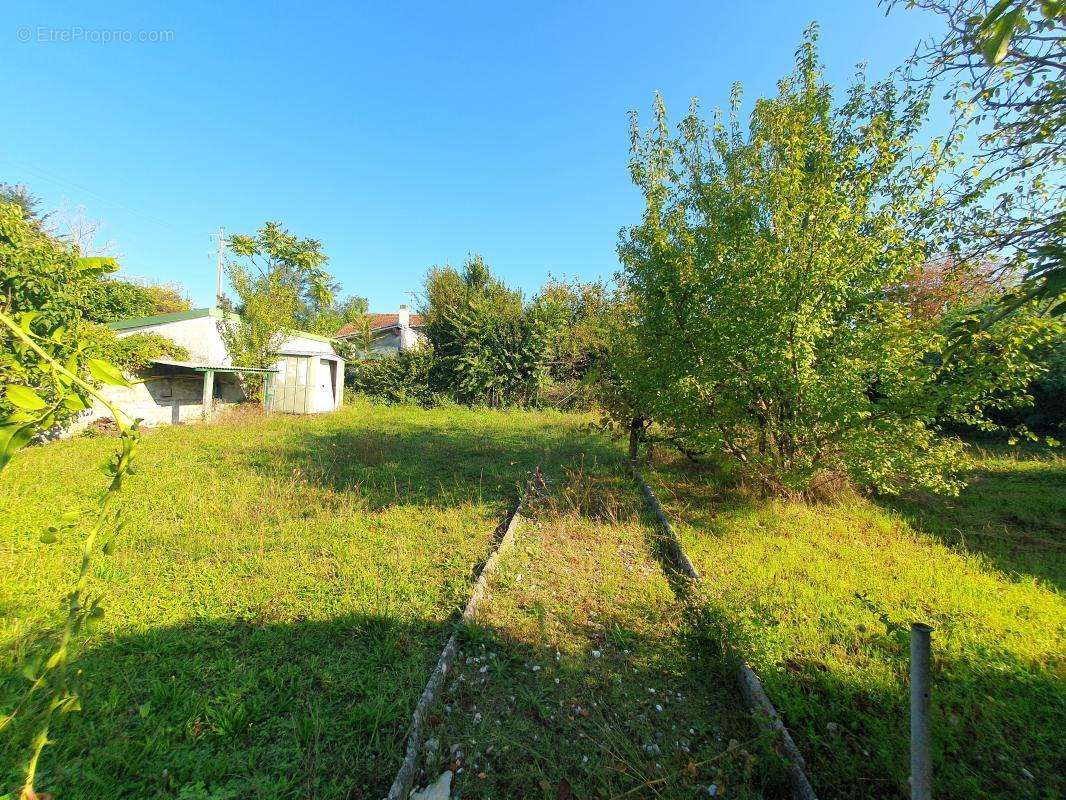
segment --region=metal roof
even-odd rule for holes
[[[178,367],[192,370],[198,372],[223,372],[238,373],[242,372],[255,373],[275,373],[279,371],[274,368],[265,368],[245,367],[229,365],[215,365],[180,361],[165,359],[153,359],[151,363],[161,365]]]
[[[344,359],[334,353],[328,353],[320,351],[297,350],[287,349],[274,351],[273,355],[287,356],[310,357],[317,357],[328,360],[330,359],[340,361]]]

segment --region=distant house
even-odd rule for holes
[[[331,339],[306,332],[289,331],[276,351],[277,361],[266,370],[234,366],[218,327],[223,320],[239,324],[239,316],[213,307],[114,322],[109,325],[120,339],[136,333],[156,333],[182,346],[190,353],[187,361],[157,359],[137,377],[139,381],[130,388],[105,386],[107,398],[132,417],[142,419],[145,425],[171,424],[206,418],[221,406],[247,400],[240,379],[242,373],[261,373],[267,376],[264,405],[270,410],[302,414],[327,412],[338,408],[342,403],[344,360],[336,354]],[[96,418],[111,416],[105,407],[98,403],[79,424],[79,428]]]
[[[368,314],[370,341],[369,356],[383,356],[416,349],[423,345],[427,340],[423,330],[423,319],[421,315],[411,313],[406,305],[400,305],[397,313],[374,313]],[[364,344],[364,329],[360,323],[353,323],[343,327],[335,333],[335,338],[351,342],[361,349]]]

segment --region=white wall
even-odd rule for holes
[[[144,427],[198,421],[203,418],[203,374],[186,374],[167,376],[153,376],[146,371],[137,378],[144,381],[127,388],[108,385],[101,386],[101,393],[130,417],[143,420]],[[213,410],[243,401],[244,394],[235,375],[227,373],[216,373],[214,379],[222,394],[222,398],[214,398]],[[66,433],[70,435],[85,430],[94,420],[113,417],[105,405],[96,400],[88,413],[80,415]]]
[[[145,426],[199,420],[203,414],[202,398],[203,378],[191,375],[156,378],[129,388],[107,386],[104,390],[107,398],[135,418],[143,418]],[[227,367],[232,362],[218,328],[221,319],[213,314],[200,317],[121,330],[116,332],[119,339],[136,333],[156,333],[187,348],[190,362]],[[328,363],[322,363],[319,354],[336,360],[336,355],[330,342],[292,332],[286,336],[277,350],[309,355],[308,387],[311,392],[310,410],[314,413],[331,411],[338,407],[343,396],[343,360],[337,360],[335,392]],[[215,382],[222,388],[223,398],[215,400],[215,407],[243,401],[243,397],[238,376],[226,373],[215,373]],[[79,431],[98,418],[111,416],[104,405],[98,404],[71,428],[70,433]]]
[[[189,352],[189,361],[217,365],[227,365],[231,363],[224,343],[218,329],[219,320],[212,315],[197,318],[121,330],[115,333],[120,338],[136,333],[155,333],[165,337],[185,347]]]

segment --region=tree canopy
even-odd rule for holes
[[[695,104],[672,137],[661,97],[656,99],[654,127],[643,136],[634,122],[631,173],[647,202],[642,222],[623,233],[619,248],[625,286],[632,304],[632,351],[618,354],[619,373],[626,393],[685,447],[733,456],[749,476],[777,493],[809,492],[821,481],[845,478],[889,492],[912,485],[951,491],[956,485],[949,475],[961,455],[958,441],[939,434],[944,420],[986,425],[983,408],[1022,402],[1028,382],[1039,370],[1026,355],[1053,330],[1045,320],[1028,314],[975,338],[950,358],[941,315],[931,320],[912,315],[907,295],[908,280],[935,255],[951,220],[944,216],[938,177],[949,156],[942,141],[923,151],[915,142],[927,108],[927,95],[886,82],[870,84],[860,76],[839,106],[822,78],[813,28],[798,51],[795,70],[780,82],[777,96],[756,101],[746,128],[739,119],[740,93],[734,90],[729,120],[702,121]]]

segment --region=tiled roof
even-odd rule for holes
[[[371,331],[397,326],[399,322],[399,313],[371,313],[368,314]],[[336,332],[335,337],[340,338],[356,333],[361,327],[359,323],[351,323],[344,326]],[[424,323],[421,315],[412,313],[410,317],[410,325],[417,328]]]

